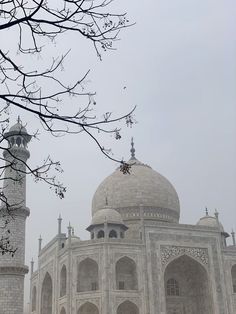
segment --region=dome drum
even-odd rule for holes
[[[149,220],[157,220],[161,221],[168,222],[178,223],[179,219],[179,214],[172,210],[164,208],[149,207],[145,207],[141,206],[139,207],[134,207],[116,208],[116,210],[120,213],[122,218],[124,221],[133,220],[138,220],[142,219]]]

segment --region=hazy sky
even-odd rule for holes
[[[131,21],[135,21],[136,25],[120,34],[121,40],[116,43],[117,51],[103,54],[103,62],[99,61],[94,50],[87,40],[79,39],[75,36],[65,36],[64,41],[58,41],[54,54],[64,52],[73,44],[71,54],[63,74],[72,80],[90,68],[88,87],[97,91],[96,100],[99,114],[106,111],[112,111],[118,115],[125,113],[137,104],[136,116],[137,124],[131,129],[124,127],[122,132],[123,138],[118,142],[108,136],[103,143],[111,147],[116,157],[130,158],[130,137],[134,137],[137,158],[165,176],[174,184],[180,199],[181,209],[181,222],[195,224],[203,214],[206,205],[212,215],[216,207],[220,214],[219,218],[227,232],[236,227],[236,148],[235,144],[236,130],[236,6],[235,0],[154,0],[130,1],[117,1],[112,5],[119,11],[127,11]],[[50,153],[53,158],[61,161],[64,171],[61,177],[68,189],[65,200],[60,200],[46,187],[41,184],[33,184],[29,179],[27,186],[27,203],[32,213],[27,220],[26,249],[26,264],[30,264],[32,256],[37,261],[38,238],[41,233],[44,245],[57,233],[57,218],[60,212],[63,218],[63,232],[70,221],[75,228],[75,232],[83,239],[89,237],[85,229],[90,223],[92,197],[99,183],[118,166],[104,158],[90,139],[84,135],[70,136],[56,139],[42,133],[40,141],[33,141],[29,147],[32,165]],[[35,126],[33,120],[27,118],[21,113],[22,120],[28,123],[28,130],[32,132]],[[26,282],[28,299],[28,276]]]

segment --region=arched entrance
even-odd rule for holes
[[[77,292],[83,292],[87,291],[98,290],[99,289],[98,278],[98,264],[93,260],[89,258],[86,258],[86,259],[80,262],[78,266],[77,288]]]
[[[52,281],[51,277],[48,272],[47,272],[43,281],[42,287],[41,298],[41,314],[52,314]]]
[[[99,314],[98,308],[93,304],[89,302],[88,302],[84,304],[79,308],[79,309],[77,313],[78,314]]]
[[[135,262],[131,259],[125,256],[118,260],[116,264],[116,289],[121,290],[137,290],[138,288],[138,284],[136,266]]]
[[[65,308],[63,306],[60,312],[60,314],[66,314]]]
[[[133,303],[129,301],[126,301],[122,303],[118,306],[117,313],[118,314],[139,314],[139,310],[137,306]]]
[[[232,283],[232,287],[233,293],[236,293],[236,263],[234,266],[233,264],[231,271]]]
[[[208,275],[206,269],[199,263],[193,259],[185,255],[178,258],[173,261],[167,266],[164,276],[165,284],[166,304],[166,308],[167,314],[186,314],[184,313],[193,314],[213,314],[212,309],[211,295],[210,291]]]
[[[60,297],[62,297],[66,295],[66,290],[67,274],[66,267],[64,264],[61,270],[60,277]]]
[[[34,285],[32,292],[32,312],[36,311],[36,307],[37,295],[37,291],[35,286]]]

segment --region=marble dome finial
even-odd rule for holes
[[[206,206],[205,209],[206,216],[209,216],[208,209]]]
[[[135,159],[135,151],[133,137],[131,139],[131,151],[130,149],[131,154],[131,158],[134,159]]]

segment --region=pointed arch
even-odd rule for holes
[[[119,305],[117,309],[117,314],[139,314],[139,310],[137,306],[133,303],[132,302],[127,300],[127,301],[124,302]]]
[[[98,235],[97,233],[97,238],[104,238],[105,236],[104,230],[99,230]]]
[[[98,310],[97,306],[92,303],[88,302],[87,302],[81,306],[80,307],[77,312],[77,314],[99,314],[99,310]]]
[[[45,276],[42,284],[41,297],[41,314],[52,314],[52,291],[53,293],[52,279],[48,272],[47,272]]]
[[[138,290],[138,283],[137,276],[136,263],[130,258],[126,256],[118,260],[116,264],[116,289],[121,290]]]
[[[16,139],[16,143],[19,148],[21,145],[21,138],[19,135]]]
[[[166,314],[178,313],[182,313],[183,307],[187,313],[191,312],[191,314],[213,314],[212,303],[212,297],[208,275],[207,271],[203,265],[198,262],[194,259],[186,255],[183,255],[171,261],[167,266],[165,270],[164,277],[166,296]]]
[[[85,260],[81,261],[78,265],[77,284],[77,292],[81,292],[88,291],[97,290],[99,289],[98,270],[98,265],[94,260],[90,258],[86,258]]]
[[[117,238],[117,233],[113,228],[109,233],[109,238]]]
[[[232,266],[231,271],[232,285],[233,294],[234,293],[236,293],[236,264]]]
[[[37,297],[37,293],[36,286],[34,286],[32,290],[32,312],[36,311],[36,307]]]
[[[61,269],[60,276],[60,297],[62,297],[66,295],[67,285],[67,270],[65,265],[63,265]]]
[[[64,307],[62,307],[60,311],[60,314],[66,314],[66,311]]]

